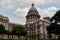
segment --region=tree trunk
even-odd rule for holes
[[[20,40],[20,36],[18,34],[18,40]]]

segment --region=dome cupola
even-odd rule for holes
[[[33,22],[38,20],[39,18],[40,20],[40,16],[39,13],[35,7],[34,8],[34,4],[32,4],[31,8],[29,10],[27,15],[26,16],[26,21],[29,22]]]
[[[40,16],[37,10],[34,6],[34,4],[32,4],[32,5],[28,12],[28,16],[31,15],[35,15]]]

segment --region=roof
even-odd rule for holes
[[[27,16],[31,15],[35,15],[40,16],[37,10],[34,6],[34,5],[33,3],[30,9],[29,8],[28,15]]]

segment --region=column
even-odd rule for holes
[[[43,35],[44,35],[43,32],[43,27],[41,25],[40,30],[40,38],[43,39],[44,38]]]
[[[44,37],[46,40],[47,38],[47,31],[45,26],[44,30],[44,34],[45,32]]]
[[[55,35],[55,39],[58,39],[58,37],[59,36]]]

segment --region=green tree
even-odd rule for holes
[[[59,35],[60,33],[60,24],[57,23],[60,23],[60,10],[58,11],[57,11],[55,15],[51,18],[51,23],[47,28],[48,33],[50,36],[51,37],[50,33],[51,34],[54,34]]]
[[[0,34],[3,34],[3,38],[5,33],[6,33],[5,26],[2,24],[0,24]]]
[[[16,35],[18,35],[18,40],[20,40],[20,36],[26,36],[27,33],[24,27],[25,26],[19,25],[17,25],[13,27],[13,32],[12,33]]]
[[[5,34],[7,34],[8,36],[8,40],[9,40],[9,34],[10,36],[11,32],[8,31],[10,30],[5,30]]]
[[[0,24],[0,34],[4,34],[2,35],[7,34],[8,36],[8,40],[9,40],[9,35],[12,33],[8,31],[10,30],[5,30],[5,26],[2,24]]]
[[[0,34],[4,34],[5,30],[5,26],[1,24],[0,25]]]
[[[57,11],[55,15],[51,18],[51,20],[56,22],[60,22],[60,10],[58,11]]]
[[[55,34],[59,35],[60,33],[60,9],[59,12],[58,10],[54,16],[53,16],[51,20],[53,21],[51,22],[56,21],[53,23],[57,23],[55,25],[55,32],[56,30]],[[59,24],[58,25],[58,23],[59,23]]]

